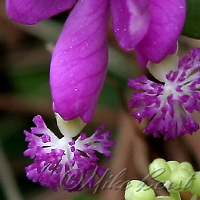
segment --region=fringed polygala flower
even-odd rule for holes
[[[113,23],[114,33],[119,44],[124,50],[135,50],[138,60],[141,66],[145,67],[149,60],[156,63],[161,61],[169,54],[175,53],[176,49],[176,43],[178,39],[185,21],[185,15],[186,9],[185,0],[169,0],[165,1],[161,0],[111,0],[111,8],[113,19]]]
[[[199,126],[196,121],[192,118],[191,114],[195,111],[200,111],[200,49],[193,49],[191,52],[178,62],[178,59],[176,55],[172,56],[158,64],[149,63],[148,68],[151,73],[159,82],[150,81],[146,76],[142,76],[139,78],[129,80],[128,86],[135,90],[130,101],[130,107],[135,109],[132,115],[140,122],[146,117],[149,121],[147,126],[144,130],[145,133],[152,134],[156,137],[163,135],[165,139],[175,139],[176,136],[180,136],[186,134],[191,134],[199,129]]]
[[[56,191],[59,186],[71,192],[80,190],[84,187],[89,188],[95,185],[97,178],[102,176],[106,168],[98,165],[98,159],[96,152],[103,154],[107,157],[110,157],[111,153],[109,148],[113,146],[113,142],[109,140],[110,132],[101,133],[105,126],[100,126],[92,136],[88,137],[82,132],[79,137],[73,138],[73,136],[76,136],[79,129],[80,129],[85,125],[80,118],[74,119],[76,120],[65,122],[57,113],[57,124],[63,136],[62,138],[58,138],[52,131],[47,128],[41,116],[36,116],[33,120],[36,126],[31,129],[31,132],[25,131],[26,141],[29,142],[28,149],[24,152],[24,156],[28,156],[35,161],[26,168],[27,177],[34,182],[39,182],[41,185],[49,187]]]
[[[160,62],[167,55],[175,52],[177,40],[181,32],[184,23],[186,6],[185,5],[185,0],[169,0],[165,1],[161,0],[55,0],[6,0],[6,6],[8,15],[13,19],[24,24],[34,24],[71,8],[71,10],[57,43],[53,52],[50,73],[50,81],[53,101],[54,103],[54,111],[58,113],[66,120],[71,120],[79,116],[85,123],[90,122],[92,118],[98,97],[103,85],[107,70],[108,52],[107,35],[110,10],[112,17],[112,27],[117,41],[123,49],[128,51],[135,50],[141,65],[146,66],[148,60],[155,62]]]

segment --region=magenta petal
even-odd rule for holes
[[[32,25],[30,24],[35,24],[40,21],[46,19],[66,10],[70,8],[75,4],[76,0],[6,0],[6,6],[7,12],[9,16],[10,17],[16,21],[23,24],[27,24]]]
[[[165,1],[161,0],[151,0],[151,11],[152,9],[151,19],[148,31],[145,37],[141,41],[135,48],[137,56],[139,61],[142,66],[146,66],[148,60],[152,61],[157,63],[164,59],[167,55],[175,52],[176,50],[177,41],[182,30],[183,25],[185,20],[186,10],[185,0],[169,0]]]
[[[103,83],[107,70],[107,62],[108,58],[107,45],[108,15],[109,8],[107,0],[83,0],[78,2],[70,14],[54,50],[52,60],[50,74],[50,82],[52,91],[52,95],[54,103],[54,111],[59,113],[66,121],[77,117],[81,117],[83,121],[87,123],[91,120],[99,94],[102,88]]]
[[[150,19],[150,7],[149,0],[111,0],[111,9],[113,24],[113,28],[115,36],[119,44],[123,49],[128,50],[133,50],[135,46],[145,35],[148,29],[148,27]]]

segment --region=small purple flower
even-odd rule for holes
[[[159,66],[155,69],[155,73],[157,73],[156,78],[161,74],[161,78],[159,79],[163,82],[158,83],[148,80],[146,76],[142,76],[139,78],[129,80],[128,84],[132,89],[140,90],[134,92],[130,101],[130,108],[135,108],[132,116],[137,119],[139,123],[145,118],[149,119],[149,123],[143,131],[148,134],[152,134],[156,137],[163,135],[165,140],[170,139],[175,139],[176,136],[180,136],[186,134],[191,134],[199,129],[199,126],[196,121],[192,118],[191,114],[195,111],[200,111],[200,70],[199,72],[200,64],[200,48],[191,50],[190,54],[185,56],[179,61],[177,70],[171,70],[167,73],[165,77],[162,77],[162,72],[163,66]],[[159,73],[158,74],[157,69],[160,69]],[[172,65],[175,63],[168,63]]]
[[[69,0],[6,0],[6,6],[8,15],[13,19],[24,24],[34,24],[69,9],[72,9],[67,19],[62,32],[55,47],[52,58],[50,73],[50,80],[53,102],[54,111],[58,113],[66,120],[71,120],[79,116],[85,123],[90,122],[92,118],[98,97],[103,85],[107,70],[108,52],[107,36],[109,17],[109,11],[111,11],[113,31],[118,43],[123,49],[128,51],[135,50],[139,61],[142,66],[146,66],[148,61],[159,62],[166,56],[175,52],[176,48],[176,43],[181,32],[184,23],[186,7],[185,0],[168,0],[166,1],[160,0]]]
[[[90,187],[94,186],[97,176],[101,177],[105,173],[106,168],[97,164],[98,160],[99,160],[96,154],[96,152],[103,154],[107,157],[110,157],[111,153],[108,149],[114,145],[113,142],[108,140],[110,132],[101,133],[104,128],[104,126],[99,127],[93,135],[89,137],[82,133],[80,135],[77,139],[74,139],[66,133],[63,138],[59,138],[52,132],[47,128],[41,116],[37,115],[33,120],[36,126],[36,127],[31,128],[31,132],[25,131],[26,141],[29,142],[28,148],[24,153],[24,155],[29,157],[34,160],[34,163],[30,165],[26,168],[27,177],[34,182],[39,182],[41,185],[49,187],[56,191],[58,187],[62,187],[70,192],[80,190],[84,187],[90,188]]]

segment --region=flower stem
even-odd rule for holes
[[[170,192],[170,196],[158,196],[157,195],[156,200],[181,200],[180,194],[177,192],[178,193],[172,192]],[[197,200],[195,199],[190,199],[193,200]]]
[[[170,194],[171,200],[181,200],[180,193],[176,192],[170,192]]]
[[[197,195],[193,195],[191,199],[192,200],[197,200],[198,196]]]

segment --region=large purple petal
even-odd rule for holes
[[[176,49],[177,41],[182,30],[183,25],[184,25],[186,10],[185,0],[169,0],[165,1],[161,0],[151,0],[151,8],[152,12],[151,15],[151,19],[148,31],[145,37],[141,41],[135,48],[137,56],[141,66],[146,66],[148,60],[152,61],[157,63],[164,59],[166,55],[170,54],[175,53]]]
[[[109,8],[108,4],[108,0],[81,0],[83,1],[78,1],[68,18],[58,41],[54,49],[50,73],[50,82],[52,91],[52,95],[54,103],[54,110],[60,114],[66,121],[77,117],[81,117],[83,121],[87,123],[91,120],[99,94],[102,88],[103,83],[107,70],[107,62],[108,58],[107,45],[108,15]]]
[[[150,20],[150,7],[149,0],[111,0],[111,9],[113,25],[113,28],[115,36],[119,44],[123,49],[128,50],[133,50],[135,46],[145,35],[148,29],[148,27]]]
[[[35,24],[40,21],[46,19],[66,10],[70,8],[75,4],[76,0],[6,0],[6,6],[7,12],[9,16],[10,17],[16,21],[23,24],[29,24],[27,25]]]

